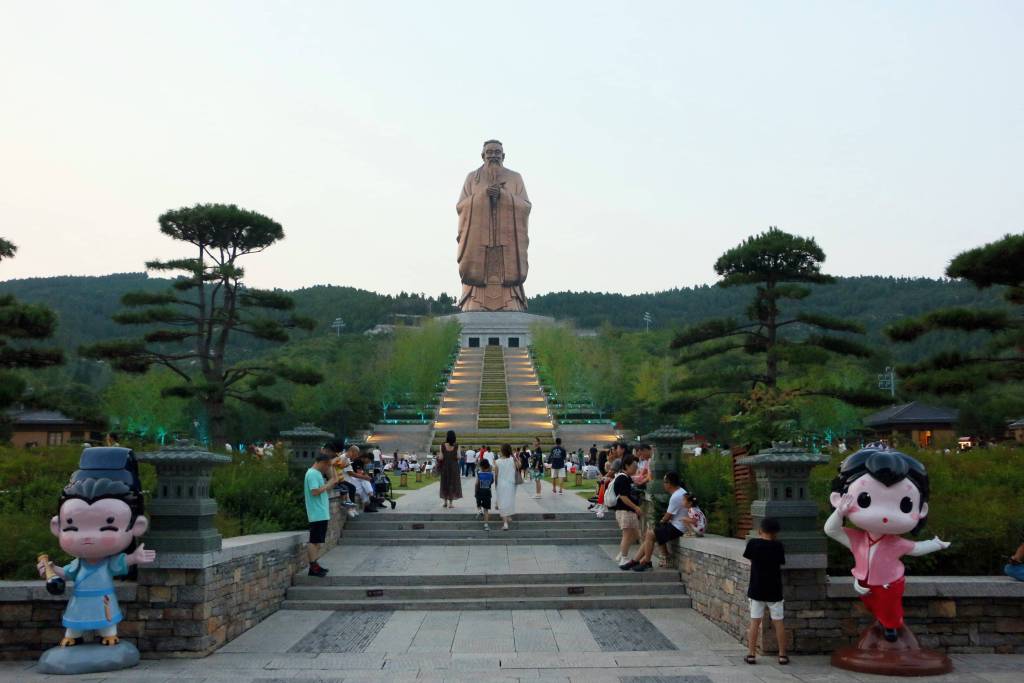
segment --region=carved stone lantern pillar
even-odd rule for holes
[[[151,519],[151,526],[145,537],[145,544],[159,553],[202,553],[215,552],[221,550],[221,537],[214,524],[217,507],[216,502],[210,496],[210,483],[214,466],[230,462],[230,457],[205,451],[189,440],[180,440],[155,452],[143,453],[138,457],[139,461],[156,465],[157,484],[147,511]]]
[[[826,550],[826,541],[818,522],[818,502],[811,498],[809,487],[810,472],[815,466],[829,462],[828,455],[812,453],[786,442],[775,442],[770,449],[761,450],[758,454],[737,459],[737,464],[752,466],[756,479],[757,497],[751,504],[753,527],[749,537],[756,537],[762,518],[771,517],[779,520],[782,528],[779,538],[785,545],[787,554],[824,554]]]
[[[642,436],[641,441],[652,444],[653,450],[650,465],[652,478],[647,487],[648,513],[648,520],[652,525],[657,523],[667,508],[669,496],[665,493],[661,483],[666,473],[670,471],[679,471],[683,444],[694,434],[669,426],[663,426],[653,432]]]
[[[288,466],[291,473],[301,475],[314,464],[316,456],[327,441],[334,439],[334,435],[323,430],[311,423],[304,423],[290,430],[279,433],[287,447],[288,457]]]

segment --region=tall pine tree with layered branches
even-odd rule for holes
[[[746,321],[733,318],[712,319],[682,329],[671,344],[678,353],[676,361],[688,370],[688,376],[674,387],[676,394],[666,407],[687,413],[712,400],[733,407],[730,419],[741,438],[756,447],[778,439],[793,438],[800,402],[809,399],[833,399],[856,405],[878,405],[885,401],[879,392],[823,380],[824,370],[838,358],[868,358],[872,352],[853,337],[865,332],[859,324],[836,317],[789,310],[785,304],[804,299],[812,292],[807,285],[830,284],[835,278],[820,271],[826,255],[813,238],[798,237],[772,227],[722,254],[715,264],[719,287],[753,286],[753,298],[747,308]]]
[[[164,395],[199,400],[204,407],[213,444],[223,444],[225,439],[225,406],[229,400],[240,401],[272,412],[284,409],[282,402],[262,391],[280,379],[313,386],[323,380],[321,374],[305,366],[255,359],[228,362],[230,345],[240,336],[282,343],[289,341],[289,329],[313,329],[314,320],[294,314],[294,301],[283,293],[246,287],[240,259],[264,251],[285,236],[281,225],[266,216],[231,205],[203,204],[166,212],[158,218],[161,233],[192,246],[194,257],[146,263],[147,270],[178,275],[170,290],[161,293],[139,292],[126,294],[121,300],[126,309],[113,317],[117,323],[144,328],[140,337],[98,343],[81,349],[82,356],[110,361],[117,370],[142,374],[154,365],[168,367],[180,381],[163,390]]]
[[[966,308],[945,308],[894,323],[885,331],[891,339],[898,342],[911,342],[931,332],[945,330],[967,333],[982,331],[990,334],[989,339],[970,352],[947,351],[938,353],[922,362],[898,367],[897,371],[904,379],[903,385],[906,390],[942,395],[967,394],[994,384],[1024,381],[1024,257],[1024,234],[1008,235],[997,241],[964,252],[953,258],[946,270],[947,277],[969,281],[980,289],[995,287],[1004,288],[1003,295],[1008,307],[978,309]]]
[[[29,369],[38,369],[60,365],[63,361],[63,353],[59,349],[36,346],[33,342],[49,339],[57,328],[57,316],[52,310],[42,305],[21,303],[13,295],[0,295],[0,411],[8,408],[23,398],[27,387],[26,381],[18,371]],[[8,240],[0,238],[0,261],[14,257],[17,247]]]

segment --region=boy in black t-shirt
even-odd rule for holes
[[[749,599],[751,620],[748,631],[749,652],[744,661],[749,664],[756,664],[756,655],[761,624],[767,607],[774,627],[779,649],[778,662],[782,665],[789,664],[789,659],[786,653],[786,639],[784,625],[784,604],[782,587],[781,566],[785,564],[784,545],[776,539],[781,527],[777,520],[765,517],[761,522],[759,530],[759,538],[748,540],[743,556],[750,561],[750,581],[747,594]]]

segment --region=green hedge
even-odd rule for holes
[[[35,567],[37,553],[46,552],[56,561],[68,560],[49,529],[49,520],[55,513],[60,491],[77,467],[82,448],[75,446],[30,450],[0,447],[0,579],[37,579]],[[234,454],[233,463],[215,468],[210,491],[220,506],[216,524],[225,537],[305,528],[307,524],[300,481],[290,477],[284,459],[279,457],[271,461],[258,461],[247,455]],[[140,467],[143,490],[148,494],[155,486],[155,470],[144,462]],[[153,446],[137,445],[136,451],[149,450]]]
[[[919,541],[937,536],[952,543],[951,548],[919,558],[907,557],[903,559],[909,573],[937,575],[984,575],[1001,574],[1007,558],[1024,539],[1024,448],[1000,447],[947,455],[937,452],[900,449],[924,463],[928,471],[931,491],[927,524],[917,537]],[[828,501],[830,485],[844,456],[835,453],[830,464],[817,467],[812,473],[811,492],[820,505],[820,520],[822,524],[831,511]],[[846,575],[852,566],[852,555],[837,543],[829,541],[829,573]]]

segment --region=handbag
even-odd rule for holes
[[[522,485],[524,482],[524,480],[520,466],[520,462],[518,458],[515,458],[515,485]]]

